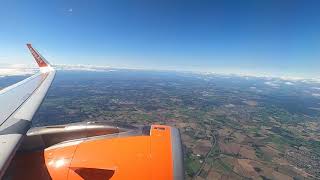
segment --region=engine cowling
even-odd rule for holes
[[[82,123],[59,126],[44,127],[30,130],[22,148],[16,155],[10,166],[7,177],[14,179],[66,179],[70,180],[95,179],[184,179],[183,156],[179,130],[169,126],[157,125],[138,127],[127,127],[113,126],[102,123],[92,123],[80,124]],[[33,144],[37,142],[43,142],[36,145]]]

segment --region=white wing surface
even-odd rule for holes
[[[31,121],[35,113],[39,107],[43,100],[53,80],[55,75],[55,71],[50,65],[31,45],[32,44],[27,44],[27,46],[39,66],[40,71],[32,76],[26,79],[8,87],[0,91],[0,180],[3,175],[11,160],[19,146],[22,139],[30,127]]]

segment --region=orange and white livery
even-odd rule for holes
[[[0,147],[0,179],[45,179],[74,180],[137,179],[141,180],[158,179],[165,180],[176,179],[174,180],[184,179],[183,158],[182,148],[180,134],[178,129],[168,126],[160,125],[153,125],[137,127],[120,124],[109,124],[106,122],[86,122],[33,128],[29,129],[31,120],[35,112],[40,105],[55,75],[55,71],[45,59],[29,44],[27,45],[40,68],[40,72],[23,81],[4,89],[0,93]],[[8,101],[15,99],[13,102]]]

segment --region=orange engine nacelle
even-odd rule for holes
[[[184,179],[183,158],[181,142],[179,131],[175,128],[161,125],[146,126],[137,130],[120,132],[106,135],[102,135],[76,139],[66,141],[47,147],[42,150],[27,152],[18,152],[11,163],[7,177],[14,179],[49,179],[88,180],[117,179],[159,179],[163,180],[176,179]]]

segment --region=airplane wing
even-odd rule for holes
[[[55,71],[50,65],[30,44],[26,44],[37,63],[41,71],[26,79],[8,87],[0,91],[0,179],[4,174],[11,160],[19,146],[24,136],[29,129],[30,128],[31,120],[39,107],[45,96],[53,80],[55,75]]]
[[[62,124],[54,126],[37,127],[29,129],[29,125],[32,118],[44,97],[55,75],[55,71],[41,55],[29,45],[28,46],[31,52],[40,67],[40,72],[25,80],[0,91],[0,105],[1,109],[0,116],[0,178],[15,180],[26,179],[89,180],[111,179],[115,180],[132,179],[147,180],[154,179],[179,180],[184,179],[183,154],[180,134],[178,129],[173,127],[162,125],[133,126],[120,124],[109,124],[106,122],[84,122],[68,124]]]

